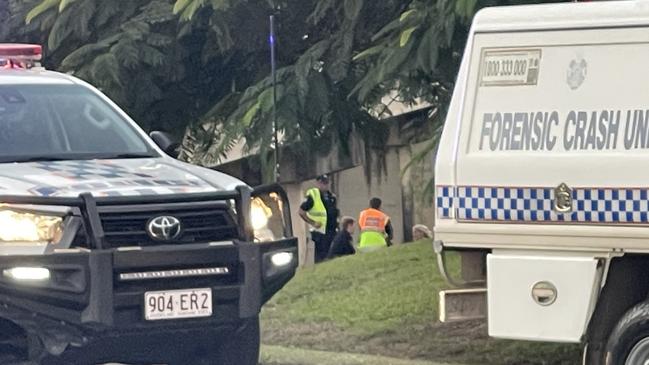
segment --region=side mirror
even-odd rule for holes
[[[180,143],[174,140],[174,138],[168,133],[160,131],[151,131],[150,136],[157,145],[166,153],[172,157],[177,158],[179,153],[178,150]]]

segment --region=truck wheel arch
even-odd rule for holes
[[[591,317],[584,340],[586,344],[584,358],[584,364],[595,365],[605,365],[606,345],[610,335],[620,320],[630,308],[648,299],[649,289],[649,281],[633,279],[649,276],[649,255],[625,255],[611,261],[606,282],[601,292],[594,311]]]
[[[624,314],[617,324],[610,336],[606,348],[606,365],[621,365],[630,362],[636,365],[639,356],[646,358],[648,347],[647,341],[649,340],[649,301],[644,301],[634,306]],[[634,362],[630,357],[635,356]]]

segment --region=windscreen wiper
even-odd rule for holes
[[[47,155],[25,156],[0,157],[0,163],[15,163],[38,162],[65,161],[83,160],[102,159],[118,159],[141,158],[146,158],[159,157],[151,153],[98,153],[96,154],[87,154]]]
[[[159,157],[159,156],[149,153],[120,153],[116,154],[103,154],[96,158],[107,159],[119,159],[140,158],[148,158]]]

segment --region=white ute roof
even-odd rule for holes
[[[473,31],[478,32],[517,31],[563,29],[576,29],[609,27],[642,26],[649,25],[649,1],[636,0],[627,1],[587,2],[497,7],[486,8],[478,12],[473,23]]]
[[[33,69],[29,70],[19,69],[15,70],[11,69],[2,69],[0,72],[0,83],[5,85],[14,84],[73,84],[75,83],[71,77],[65,74],[49,71]]]

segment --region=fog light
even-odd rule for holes
[[[293,259],[293,254],[289,252],[279,252],[281,253],[276,253],[271,256],[271,262],[272,262],[274,266],[279,266],[277,267],[285,266],[291,263]]]
[[[39,281],[46,280],[50,278],[50,272],[47,268],[33,267],[14,267],[16,268],[7,269],[3,270],[3,275],[12,279],[18,280],[33,281]]]

